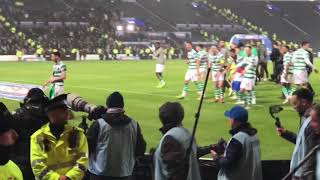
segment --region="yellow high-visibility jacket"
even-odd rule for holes
[[[36,179],[39,180],[58,180],[60,176],[66,176],[72,180],[81,180],[86,172],[88,165],[88,145],[87,140],[82,130],[76,127],[66,124],[63,132],[58,140],[51,134],[49,123],[45,125],[31,136],[31,149],[30,156],[32,169]],[[72,139],[76,139],[76,141],[70,141],[71,135],[77,133],[76,138],[71,138]],[[76,146],[73,148],[71,148],[70,142],[76,142]]]
[[[10,160],[9,162],[4,165],[0,165],[0,179],[3,180],[23,180],[23,176],[21,171],[17,165],[13,162]]]

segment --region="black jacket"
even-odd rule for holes
[[[19,166],[23,173],[24,179],[30,179],[30,180],[34,179],[30,163],[30,136],[43,126],[45,123],[49,122],[48,118],[44,112],[43,105],[39,104],[24,104],[21,108],[17,109],[15,114],[13,114],[14,120],[12,123],[12,125],[16,131],[19,137],[16,143],[13,148],[12,157],[11,159]]]
[[[280,55],[280,50],[276,48],[273,48],[272,50],[272,54],[271,52],[270,57],[271,61],[276,63],[277,65],[280,59],[281,53]]]
[[[185,175],[186,175],[189,168],[188,158],[184,157],[186,152],[182,144],[175,139],[171,136],[170,137],[169,135],[164,138],[161,149],[161,155],[164,162],[167,166],[167,170],[168,170],[171,177],[168,178],[171,180],[185,180]],[[197,156],[198,158],[210,153],[211,149],[212,149],[213,145],[207,145],[209,146],[202,147],[198,147],[197,150]],[[164,134],[172,128],[177,127],[175,126],[171,126],[169,127],[165,127],[160,130]]]

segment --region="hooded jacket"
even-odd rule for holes
[[[253,180],[262,180],[262,175],[261,160],[260,153],[261,155],[259,141],[256,135],[257,134],[257,130],[251,127],[250,123],[246,123],[230,130],[230,134],[233,136],[230,140],[225,151],[225,155],[216,159],[217,164],[220,168],[218,176],[218,180],[236,180],[240,179]]]
[[[141,130],[138,123],[122,113],[118,113],[116,114],[104,114],[102,118],[94,122],[88,131],[88,138],[90,154],[89,171],[93,174],[98,176],[115,177],[124,177],[131,176],[134,168],[136,156],[143,156],[146,149],[146,143],[142,135]]]

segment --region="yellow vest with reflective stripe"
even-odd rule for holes
[[[23,56],[23,52],[19,50],[16,51],[16,56],[18,57],[22,57]]]
[[[8,163],[2,166],[0,164],[0,179],[3,180],[23,180],[23,176],[21,171],[17,165],[13,162],[12,161],[8,161]]]
[[[42,179],[59,179],[59,177],[64,175],[68,177],[73,180],[81,180],[85,173],[88,166],[88,147],[87,140],[82,130],[78,128],[66,124],[63,132],[58,140],[51,134],[49,123],[45,125],[31,136],[31,147],[30,157],[32,169],[35,176],[37,180]],[[71,148],[69,143],[69,139],[72,133],[77,133],[76,148]]]

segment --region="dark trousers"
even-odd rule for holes
[[[269,78],[269,74],[267,64],[267,62],[261,61],[263,62],[259,62],[257,69],[258,80],[259,78],[261,81],[262,77],[263,79],[266,73],[266,78]]]
[[[281,64],[276,64],[275,68],[274,79],[275,82],[278,83],[280,82],[280,78],[283,70],[283,65]]]

